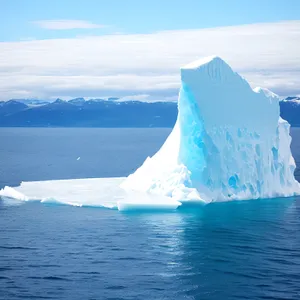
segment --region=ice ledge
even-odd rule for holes
[[[280,97],[276,94],[269,90],[270,89],[259,87],[257,87],[253,89],[254,92],[265,95],[268,98],[272,100],[280,101]]]

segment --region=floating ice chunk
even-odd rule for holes
[[[146,211],[144,210],[151,211],[159,211],[172,210],[176,210],[181,204],[182,203],[171,201],[163,203],[145,203],[139,202],[135,203],[127,202],[118,202],[118,210],[121,211]]]
[[[157,195],[153,195],[145,193],[141,193],[137,194],[137,193],[132,197],[128,197],[128,199],[123,199],[117,202],[118,210],[121,211],[157,211],[176,210],[182,204],[179,202],[174,200],[167,197]]]

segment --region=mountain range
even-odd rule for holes
[[[68,101],[64,101],[60,99],[50,103],[49,102],[34,100],[10,100],[6,102],[0,102],[0,127],[172,127],[176,121],[177,115],[177,104],[173,102],[159,102],[149,103],[137,101],[116,101],[118,98],[110,98],[107,100],[98,99],[86,100],[82,98],[77,98]]]
[[[152,102],[130,101],[121,101],[117,98],[84,100],[84,98],[76,98],[68,101],[58,99],[52,102],[42,100],[20,99],[15,99],[7,101],[0,101],[0,127],[173,127],[177,117],[177,102]],[[286,119],[293,127],[300,127],[300,97],[288,97],[280,101],[280,109],[282,118]]]

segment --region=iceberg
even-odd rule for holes
[[[152,157],[146,159],[143,165],[121,183],[121,187],[128,191],[132,190],[169,197],[170,199],[182,202],[193,201],[207,203],[219,201],[282,197],[298,195],[300,191],[299,184],[294,177],[295,163],[290,148],[291,138],[289,134],[290,125],[279,116],[279,97],[267,89],[257,88],[253,90],[245,79],[232,70],[230,66],[219,57],[214,56],[196,61],[181,68],[181,85],[178,103],[178,117],[173,130],[160,150]]]

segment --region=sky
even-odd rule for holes
[[[76,97],[99,98],[114,96],[150,101],[155,100],[176,100],[180,83],[180,67],[203,56],[218,55],[230,64],[232,68],[247,79],[252,87],[259,86],[268,88],[281,96],[300,95],[300,0],[187,0],[183,1],[173,0],[125,0],[0,0],[0,100],[22,98],[54,99],[58,97],[68,99]]]

